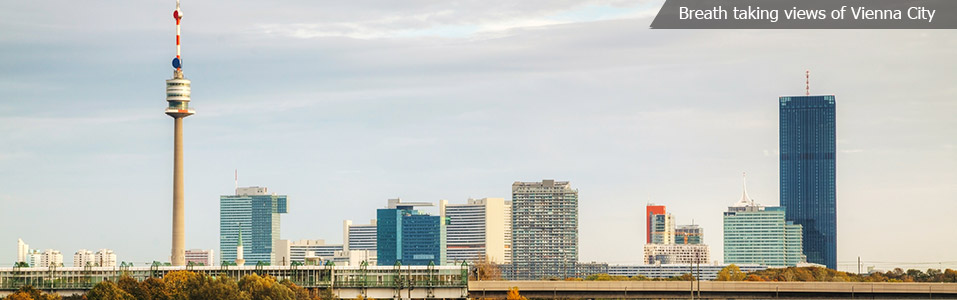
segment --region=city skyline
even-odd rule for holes
[[[706,244],[720,245],[720,218],[714,215],[738,196],[737,173],[749,172],[752,194],[760,203],[777,203],[777,97],[804,92],[803,70],[812,69],[811,93],[841,96],[838,125],[838,268],[848,261],[922,263],[921,269],[957,264],[947,249],[957,247],[955,239],[942,239],[940,247],[914,247],[944,232],[901,230],[900,223],[952,229],[957,162],[952,80],[954,33],[945,31],[780,31],[649,32],[647,2],[539,3],[507,8],[504,16],[481,10],[411,5],[398,13],[420,13],[438,8],[452,9],[450,19],[437,18],[427,23],[373,23],[393,7],[361,11],[361,4],[342,4],[330,9],[299,3],[302,12],[251,9],[251,2],[239,2],[224,10],[217,2],[183,4],[189,20],[184,52],[189,53],[190,78],[203,83],[193,91],[204,116],[191,119],[186,138],[186,249],[217,249],[217,197],[233,189],[233,170],[239,168],[241,184],[267,186],[297,199],[293,213],[283,217],[283,240],[322,239],[337,244],[343,219],[368,220],[383,199],[398,197],[415,201],[509,196],[509,183],[547,178],[572,181],[581,192],[581,261],[638,262],[630,249],[643,245],[644,205],[651,201],[681,212],[676,223],[696,223],[707,229]],[[0,27],[11,33],[0,38],[5,56],[18,58],[0,62],[0,91],[9,101],[0,101],[0,129],[5,141],[0,150],[1,176],[0,241],[22,238],[33,247],[71,252],[89,245],[114,249],[127,261],[164,260],[170,249],[163,238],[169,235],[170,139],[168,118],[156,115],[163,88],[157,82],[168,77],[171,36],[168,3],[130,4],[62,3],[58,6],[0,3]],[[328,12],[343,13],[328,22],[358,22],[363,32],[309,23]],[[65,224],[84,224],[102,231],[67,235]],[[777,47],[797,41],[834,45],[826,49]],[[702,54],[698,46],[715,42],[725,48]],[[117,20],[87,20],[96,12],[116,16]],[[621,240],[606,229],[619,228],[634,240]],[[907,201],[914,214],[898,214],[899,201]],[[57,221],[31,225],[37,213]],[[15,257],[13,246],[0,248],[0,257]],[[249,13],[261,16],[252,23],[237,22]],[[454,26],[485,28],[463,32]],[[90,42],[82,36],[103,36]],[[337,218],[313,218],[320,213]]]

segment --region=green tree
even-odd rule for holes
[[[189,299],[202,300],[250,300],[249,294],[240,291],[236,282],[229,277],[221,277],[215,278],[204,274],[191,279],[189,294]]]
[[[295,296],[295,300],[319,300],[319,298],[311,293],[307,290],[297,285],[288,279],[284,279],[279,283],[291,290]]]
[[[518,287],[513,287],[509,289],[507,293],[507,299],[505,300],[528,300],[528,299],[520,294],[519,291]]]
[[[261,277],[256,274],[252,274],[243,277],[238,284],[241,291],[249,294],[251,300],[286,300],[295,299],[294,293],[288,288],[276,282],[275,278],[269,276]]]
[[[117,285],[110,281],[103,281],[95,285],[86,295],[87,300],[136,300],[133,296],[119,288]]]
[[[2,299],[6,300],[36,300],[28,293],[26,293],[19,291],[16,292],[10,295],[5,298]]]
[[[182,270],[184,271],[175,271],[167,273],[163,278],[164,286],[164,291],[166,299],[173,300],[188,300],[190,290],[195,287],[194,284],[199,274],[189,271]]]
[[[502,280],[500,266],[489,260],[488,256],[487,256],[475,261],[472,265],[474,272],[472,276],[470,276],[470,280]]]
[[[156,300],[169,300],[169,296],[166,292],[166,287],[165,283],[163,279],[154,277],[150,277],[140,283],[140,284],[147,294],[152,298],[149,299]],[[149,300],[147,299],[137,299],[140,300]]]
[[[734,264],[730,264],[718,272],[716,281],[743,281],[747,275],[741,271],[739,267]]]
[[[26,297],[30,299],[37,300],[58,300],[62,298],[56,294],[47,294],[40,291],[29,285],[20,288],[15,294],[19,294],[18,297]]]
[[[336,300],[337,298],[334,294],[331,288],[332,287],[328,287],[319,291],[319,299],[324,300]]]
[[[957,271],[950,269],[946,269],[943,274],[942,278],[942,282],[957,282]]]
[[[122,276],[117,282],[117,286],[124,291],[128,293],[136,299],[139,300],[152,300],[152,297],[149,292],[144,286],[144,284],[129,276]]]

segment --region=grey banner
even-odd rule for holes
[[[654,29],[957,29],[957,0],[667,0],[650,26]]]

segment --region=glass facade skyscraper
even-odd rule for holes
[[[779,98],[780,162],[780,205],[786,208],[786,220],[803,226],[803,248],[808,262],[822,264],[832,269],[837,268],[836,207],[836,141],[835,98],[832,94],[818,96],[784,96]]]
[[[236,258],[236,252],[240,234],[242,231],[244,248],[243,255],[247,265],[255,265],[260,262],[271,264],[275,261],[275,249],[280,236],[280,214],[287,213],[287,195],[270,195],[265,187],[236,188],[236,195],[224,195],[220,197],[220,251],[223,261],[234,262]]]
[[[729,207],[728,211],[724,213],[724,263],[733,264],[754,264],[779,267],[794,266],[805,261],[802,252],[802,237],[801,226],[785,220],[785,207],[766,207],[755,205]]]
[[[414,203],[402,203],[397,199],[391,199],[389,208],[377,209],[377,227],[376,231],[377,239],[377,259],[379,265],[394,265],[397,261],[404,265],[444,265],[446,258],[446,225],[442,217],[425,214],[413,209]]]

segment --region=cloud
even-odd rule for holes
[[[520,6],[508,7],[503,11],[474,10],[452,4],[429,11],[410,14],[399,14],[395,13],[356,20],[290,23],[258,23],[255,30],[265,35],[304,39],[323,37],[345,37],[359,39],[426,37],[462,38],[479,36],[484,37],[501,37],[509,31],[516,29],[608,20],[649,17],[655,14],[657,6],[653,2],[637,2],[624,5],[617,5],[611,1],[590,3],[586,1],[578,4],[563,3],[555,7],[544,5],[535,9]]]

